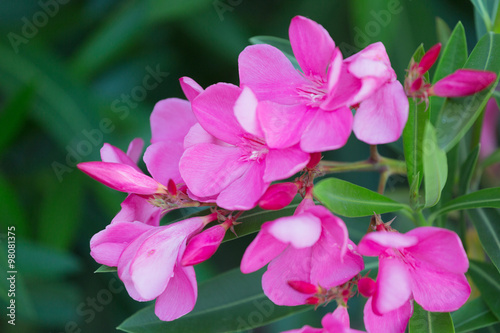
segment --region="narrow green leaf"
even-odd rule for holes
[[[0,124],[8,124],[8,126],[3,126],[2,131],[0,131],[0,152],[2,152],[18,133],[22,127],[23,124],[26,119],[26,116],[30,109],[31,102],[33,101],[34,91],[34,85],[27,85],[16,93],[0,112]]]
[[[437,37],[438,41],[442,44],[443,47],[447,44],[452,32],[450,28],[446,22],[442,19],[440,17],[436,17],[436,27]]]
[[[483,189],[458,197],[450,201],[443,205],[440,209],[436,211],[429,217],[429,221],[432,221],[436,217],[440,215],[448,213],[453,211],[460,210],[479,208],[500,208],[500,188],[498,187],[496,188],[491,188]]]
[[[297,61],[295,57],[292,49],[289,40],[277,37],[271,36],[254,36],[249,39],[251,44],[267,44],[273,46],[277,48],[284,53],[287,58],[291,61],[293,65],[296,69],[301,70],[300,66]]]
[[[486,26],[486,31],[493,31],[493,24],[498,8],[498,0],[471,0],[474,6],[476,11],[483,21],[485,28]]]
[[[468,214],[474,225],[475,229],[476,229],[483,248],[488,255],[493,264],[497,267],[497,268],[500,273],[500,213],[494,209],[479,209],[469,210]],[[500,197],[497,196],[496,200],[500,201]],[[500,195],[500,191],[497,191],[497,195]],[[500,203],[498,205],[500,208]]]
[[[481,298],[477,298],[469,302],[468,302],[458,310],[451,314],[454,324],[456,333],[467,333],[480,328],[490,326],[500,322],[494,315],[483,300]]]
[[[414,301],[414,312],[410,320],[409,325],[409,333],[454,333],[455,331],[450,313],[429,312],[425,310],[419,305]]]
[[[478,117],[485,106],[497,83],[493,83],[489,88],[470,96],[459,98],[447,98],[438,116],[436,123],[436,130],[439,147],[448,152],[468,131]],[[478,42],[463,68],[467,68],[491,71],[500,74],[500,35],[489,33]]]
[[[356,217],[369,216],[375,213],[379,214],[397,211],[403,209],[410,210],[410,207],[402,203],[397,202],[389,198],[365,188],[336,178],[328,178],[320,182],[315,186],[314,191],[315,197],[334,213],[348,217]]]
[[[98,269],[93,272],[96,273],[106,273],[115,272],[117,271],[117,267],[112,267],[104,265],[101,265]]]
[[[403,146],[407,169],[408,182],[411,186],[410,201],[414,209],[418,207],[418,194],[424,173],[423,167],[422,154],[423,141],[425,126],[429,118],[430,112],[427,108],[426,103],[419,102],[415,99],[409,98],[409,113],[407,122],[403,132]],[[416,62],[420,61],[425,52],[423,47],[421,44],[414,53],[412,57],[412,61]]]
[[[433,126],[429,123],[428,123],[425,130],[423,149],[423,165],[425,181],[424,183],[425,195],[425,207],[431,207],[437,204],[440,198],[442,190],[446,183],[448,170],[446,153],[441,149],[437,145],[436,133]]]
[[[263,293],[261,283],[262,271],[245,275],[237,268],[216,277],[200,285],[197,304],[192,312],[174,321],[164,322],[158,319],[154,313],[154,305],[146,307],[124,321],[117,329],[131,333],[154,333],[158,332],[165,333],[189,333],[202,331],[206,333],[219,332],[237,332],[251,329],[262,326],[295,313],[313,309],[309,306],[300,306],[296,307],[278,306],[271,302]]]
[[[481,293],[483,299],[497,319],[500,319],[500,297],[497,296],[500,295],[500,274],[496,268],[496,267],[491,264],[486,263],[473,260],[470,260],[469,273],[475,284]]]
[[[483,161],[481,164],[481,168],[485,168],[493,164],[500,162],[500,149],[498,149],[495,151],[489,156],[485,159]]]
[[[459,193],[464,194],[468,192],[470,185],[477,163],[479,156],[480,149],[480,145],[477,145],[471,152],[467,158],[462,165],[460,170],[459,187]]]

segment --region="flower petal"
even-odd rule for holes
[[[257,111],[258,101],[254,93],[248,87],[244,87],[235,103],[234,108],[234,113],[239,123],[243,128],[247,132],[255,135],[259,137],[264,137],[258,118],[257,120]]]
[[[203,92],[203,88],[195,81],[191,78],[184,76],[186,77],[181,77],[179,80],[181,87],[187,99],[191,102],[195,98],[202,92]]]
[[[270,149],[267,155],[264,177],[264,182],[270,182],[287,178],[292,176],[304,168],[310,160],[310,154],[304,152],[297,146],[284,149]]]
[[[127,150],[127,154],[134,163],[137,164],[141,156],[143,148],[144,148],[144,142],[145,141],[140,138],[134,138],[130,143]]]
[[[387,249],[392,248],[400,249],[410,247],[418,243],[418,238],[414,236],[410,236],[405,234],[401,234],[396,232],[389,232],[382,231],[378,232],[372,232],[365,235],[361,240],[358,246],[358,252],[363,255],[368,256],[378,256],[386,251]]]
[[[225,83],[218,83],[208,87],[206,90],[193,100],[192,107],[194,113],[198,121],[207,132],[219,139],[227,143],[235,145],[241,143],[241,137],[246,133],[239,123],[234,113],[234,107],[237,100],[240,95],[241,91],[240,87]]]
[[[163,184],[167,185],[171,178],[175,183],[179,183],[183,182],[179,169],[179,161],[184,151],[182,142],[158,142],[154,143],[147,148],[143,158],[149,172],[153,177],[154,179]]]
[[[407,301],[399,308],[387,313],[380,315],[375,314],[372,307],[373,305],[373,298],[369,298],[364,307],[364,321],[366,329],[370,333],[401,333],[405,332],[408,323],[413,313],[413,301]]]
[[[332,58],[335,44],[327,31],[319,24],[302,16],[297,16],[292,19],[289,29],[289,34],[291,46],[299,64],[304,73],[308,77],[326,78],[326,72]]]
[[[354,118],[353,131],[358,139],[370,144],[383,144],[396,141],[401,135],[407,120],[409,109],[408,100],[401,84],[398,80],[393,82],[386,84],[375,92],[367,99],[362,102],[357,110]]]
[[[279,218],[269,223],[267,230],[270,234],[283,243],[289,243],[296,248],[310,247],[316,243],[320,237],[322,229],[321,224],[321,220],[312,214],[308,213],[303,213],[303,214]]]
[[[411,295],[410,278],[407,268],[404,263],[397,258],[380,258],[379,269],[377,280],[377,289],[373,297],[373,310],[375,314],[385,314],[401,307],[409,300]]]
[[[151,143],[163,141],[183,142],[184,138],[190,129],[197,121],[191,109],[191,103],[185,100],[174,98],[169,98],[156,103],[150,118],[152,136]]]
[[[104,143],[104,144],[100,151],[101,159],[104,162],[112,163],[116,163],[128,165],[132,167],[139,172],[143,173],[142,172],[135,162],[126,154],[118,148],[108,143]]]
[[[436,82],[431,89],[433,94],[443,97],[460,97],[474,94],[486,88],[496,80],[496,74],[493,72],[468,69],[460,69]]]
[[[352,112],[346,106],[333,111],[324,111],[320,109],[317,110],[314,117],[302,135],[300,147],[306,152],[317,152],[341,148],[345,145],[351,133],[353,118]]]
[[[162,213],[162,209],[151,204],[148,198],[133,194],[129,194],[125,200],[121,204],[121,209],[119,213],[114,217],[111,223],[140,221],[141,222],[153,226],[158,226],[159,224]]]
[[[186,267],[181,267],[180,265],[176,265],[173,272],[173,276],[170,280],[165,290],[157,299],[155,303],[155,313],[161,321],[172,321],[192,311],[195,305],[197,297],[197,285],[194,268],[192,266]]]
[[[219,140],[210,134],[198,123],[193,125],[184,139],[184,150],[196,144],[205,143],[212,143],[216,144],[221,145],[222,141]]]
[[[235,147],[226,147],[207,143],[196,145],[186,149],[180,161],[179,166],[182,178],[192,193],[197,196],[202,197],[208,197],[219,193],[243,174],[249,167],[248,163],[239,161],[241,154],[240,149]]]
[[[306,85],[310,85],[310,82],[301,75],[281,51],[272,46],[263,44],[247,46],[239,55],[239,67],[240,85],[250,87],[260,101],[265,101],[267,100],[288,105],[300,103],[300,98],[297,92],[297,88]]]

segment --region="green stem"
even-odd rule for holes
[[[367,160],[354,162],[345,162],[325,161],[321,161],[318,167],[319,171],[327,174],[332,173],[336,173],[358,171],[367,171],[388,172],[395,174],[406,175],[406,166],[405,162],[389,158],[379,157],[378,161],[371,160],[371,158]]]
[[[415,220],[416,224],[419,226],[428,226],[430,225],[426,219],[425,218],[421,210],[419,210],[414,212]]]

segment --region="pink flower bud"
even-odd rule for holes
[[[92,178],[115,190],[142,195],[147,195],[159,193],[166,193],[164,186],[162,185],[152,178],[144,174],[139,172],[131,166],[126,164],[102,162],[86,162],[78,164],[78,168]]]
[[[307,168],[311,169],[317,166],[321,160],[322,156],[323,155],[319,152],[315,152],[317,153],[311,153],[310,156],[310,160],[306,167]]]
[[[188,242],[186,249],[182,258],[181,263],[184,266],[190,266],[198,264],[208,259],[215,253],[222,241],[225,235],[227,229],[220,225],[215,225],[195,236]]]
[[[411,85],[410,90],[410,94],[416,92],[418,92],[422,87],[424,83],[423,80],[423,78],[421,76],[416,79],[415,80]]]
[[[371,297],[374,293],[376,289],[376,285],[375,281],[368,277],[364,277],[358,280],[358,290],[361,295],[365,297]]]
[[[301,293],[306,294],[314,294],[318,293],[318,287],[310,283],[303,281],[288,281],[288,285],[295,290]]]
[[[418,71],[421,75],[422,74],[426,73],[433,65],[436,61],[439,55],[441,48],[441,43],[438,43],[432,47],[425,53],[420,62],[418,65]]]
[[[492,72],[468,69],[460,69],[440,80],[430,89],[429,95],[435,95],[443,97],[460,97],[474,94],[486,88],[496,80],[496,74]]]
[[[287,182],[285,183],[279,183],[271,185],[260,199],[258,204],[261,208],[271,210],[277,210],[281,209],[285,207],[291,203],[298,190],[296,184]]]
[[[312,305],[316,305],[320,303],[320,301],[318,297],[313,296],[306,299],[306,304]]]
[[[169,179],[169,181],[167,185],[168,192],[173,196],[175,196],[177,193],[177,188],[175,182],[171,179]]]

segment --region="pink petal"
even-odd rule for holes
[[[441,43],[437,43],[437,44],[430,48],[424,55],[420,61],[418,65],[418,71],[421,75],[425,73],[433,66],[437,59],[439,55],[441,48]]]
[[[408,301],[404,303],[404,305],[397,309],[380,316],[374,313],[372,307],[373,298],[369,298],[364,308],[364,321],[366,329],[370,333],[404,333],[411,317],[413,313],[413,301]]]
[[[297,194],[298,190],[297,186],[293,183],[287,183],[279,183],[271,185],[260,199],[258,204],[261,208],[271,210],[278,210],[283,208],[289,205]]]
[[[299,329],[289,330],[281,332],[283,333],[324,333],[323,329],[313,328],[307,325]]]
[[[342,54],[339,48],[335,48],[334,52],[333,53],[332,58],[328,72],[328,78],[327,85],[328,91],[332,91],[336,88],[340,78],[342,72],[343,66],[343,59]],[[341,83],[344,84],[344,82]]]
[[[267,100],[283,104],[296,104],[301,101],[296,88],[306,85],[310,85],[310,82],[302,76],[300,74],[282,52],[276,48],[269,45],[260,44],[246,47],[239,55],[239,67],[240,85],[250,87],[259,100],[263,101]]]
[[[137,164],[142,154],[142,151],[144,146],[144,142],[145,141],[140,138],[134,138],[130,143],[127,150],[127,154],[134,163]]]
[[[471,289],[466,277],[463,273],[454,273],[440,270],[434,266],[426,264],[425,262],[420,262],[418,266],[411,272],[411,287],[415,301],[422,306],[425,310],[435,312],[449,312],[458,310],[466,302],[470,295]]]
[[[270,234],[283,243],[289,243],[296,248],[310,247],[316,243],[320,237],[322,229],[321,226],[321,220],[312,214],[308,213],[304,213],[299,215],[283,217],[270,222],[267,229]]]
[[[350,321],[348,312],[346,307],[338,305],[333,313],[325,315],[323,318],[323,320],[328,317],[330,317],[334,319],[342,324],[342,326],[349,328],[350,326]]]
[[[133,257],[130,261],[129,272],[131,280],[137,293],[144,299],[153,299],[163,293],[172,277],[174,268],[180,249],[185,243],[187,238],[193,233],[203,228],[203,222],[201,218],[192,218],[163,227],[160,227],[157,231],[142,242],[133,255]],[[123,260],[127,260],[127,256],[122,255],[120,259],[119,266]],[[124,253],[128,252],[128,247]]]
[[[401,135],[408,117],[409,107],[408,101],[403,88],[399,81],[386,84],[361,103],[354,118],[353,131],[358,139],[370,144],[382,144],[396,141]]]
[[[240,268],[243,273],[247,274],[255,271],[263,267],[282,252],[288,245],[279,241],[275,238],[266,230],[270,222],[267,222],[262,225],[261,230],[253,241],[247,248],[243,256]]]
[[[258,201],[268,188],[269,184],[268,182],[264,182],[263,177],[263,166],[256,162],[252,163],[248,163],[250,167],[244,172],[242,176],[230,184],[223,190],[222,190],[217,198],[217,203],[220,207],[231,210],[249,210],[256,206]]]
[[[411,295],[410,278],[407,268],[404,263],[397,258],[380,258],[379,269],[377,280],[377,289],[373,297],[373,310],[375,314],[385,314],[401,307],[409,300]]]
[[[311,254],[311,248],[296,249],[289,246],[276,258],[270,262],[267,269],[262,278],[262,284],[264,292],[275,304],[291,306],[305,304],[307,299],[310,295],[303,294],[295,290],[288,285],[288,281],[303,281],[312,283],[309,279],[309,275],[311,262],[310,258]]]
[[[308,124],[310,117],[306,117],[307,107],[302,104],[292,105],[284,105],[266,101],[259,103],[257,110],[258,115],[268,147],[273,148],[283,148],[290,147],[298,143],[300,140],[302,133]]]
[[[190,129],[197,121],[191,109],[191,103],[185,100],[174,98],[169,98],[156,103],[150,118],[152,135],[151,143],[163,141],[183,142],[184,138]]]
[[[258,119],[257,118],[257,111],[258,101],[256,97],[249,87],[244,87],[240,95],[236,101],[234,107],[234,113],[236,118],[245,131],[260,137],[264,136]]]
[[[240,95],[241,91],[240,87],[225,83],[219,83],[210,86],[193,101],[192,106],[193,111],[202,127],[209,133],[222,141],[235,145],[239,144],[245,131],[239,123],[234,113],[234,107],[237,100]]]
[[[445,270],[454,273],[463,273],[467,272],[469,265],[466,253],[460,239],[457,234],[449,230],[435,227],[420,227],[410,231],[405,235],[415,237],[419,240],[417,244],[407,249],[415,259],[426,262],[431,265],[435,266],[439,270]]]
[[[389,232],[381,231],[379,232],[371,232],[365,235],[361,240],[358,246],[358,252],[363,255],[368,256],[378,256],[384,253],[387,249],[394,248],[398,249],[407,248],[412,246],[418,243],[418,238],[414,236],[410,236],[405,234],[401,234],[396,232]]]
[[[339,83],[334,86],[326,97],[326,98],[321,105],[321,109],[331,111],[343,107],[352,105],[356,103],[355,98],[358,94],[363,86],[363,82],[358,78],[357,78],[347,71],[347,65],[344,64],[340,69],[339,77],[338,81]]]
[[[474,94],[486,88],[496,80],[496,74],[493,72],[468,69],[460,69],[436,82],[432,88],[432,94],[443,97],[460,97]]]
[[[136,162],[135,162],[126,154],[123,151],[116,147],[105,142],[100,151],[101,159],[103,162],[112,163],[116,163],[128,165],[132,167],[137,171],[142,173]]]
[[[162,209],[151,204],[147,198],[133,194],[129,194],[125,200],[121,204],[121,209],[119,213],[114,217],[111,223],[140,221],[141,222],[153,226],[159,226],[160,219],[162,214]]]
[[[264,177],[264,182],[270,182],[287,178],[292,176],[304,168],[310,160],[310,154],[304,152],[297,146],[284,149],[270,149],[267,155]]]
[[[295,56],[301,68],[306,76],[322,78],[326,78],[326,72],[332,58],[335,44],[327,31],[319,24],[311,20],[301,16],[297,16],[292,19],[289,29],[290,42]]]
[[[187,99],[191,102],[195,98],[201,93],[203,92],[203,88],[195,81],[191,78],[184,76],[186,77],[181,77],[179,80],[181,87]]]
[[[481,134],[481,138],[480,143],[481,143],[480,156],[483,159],[492,154],[496,150],[498,146],[497,141],[497,127],[498,121],[500,114],[499,106],[494,98],[490,98],[487,104],[485,112],[483,126]]]
[[[164,192],[163,186],[154,180],[154,179],[139,172],[134,168],[128,165],[116,163],[98,162],[86,162],[78,164],[78,168],[92,178],[113,189],[124,192],[147,195]]]
[[[181,263],[184,266],[196,265],[210,258],[216,251],[223,240],[227,229],[220,225],[216,225],[196,235],[190,239],[187,245],[182,258]]]
[[[194,268],[192,266],[188,267],[183,267],[176,265],[173,272],[173,278],[171,278],[165,290],[157,299],[155,305],[155,313],[161,321],[172,321],[192,311],[195,305],[197,298],[197,285]]]
[[[347,141],[350,135],[352,126],[353,118],[352,113],[349,108],[343,107],[334,111],[323,111],[322,109],[318,109],[314,117],[307,128],[303,133],[300,146],[303,151],[308,152],[317,152],[341,148]]]
[[[249,167],[248,163],[240,162],[241,152],[239,148],[233,147],[227,147],[205,143],[196,145],[186,149],[180,161],[179,166],[182,178],[192,193],[197,196],[204,197],[208,197],[219,193],[240,177]]]
[[[144,161],[150,174],[152,175],[154,179],[165,185],[172,179],[176,183],[183,183],[179,169],[179,161],[184,151],[182,142],[156,142],[148,147],[144,155]]]
[[[137,222],[122,222],[108,225],[105,229],[94,235],[90,241],[91,255],[98,263],[113,267],[118,266],[119,257],[128,245],[142,234],[151,229],[152,227],[143,223]]]
[[[198,123],[193,125],[184,139],[184,150],[196,144],[205,143],[212,143],[220,145],[221,141],[216,138],[210,134]]]

